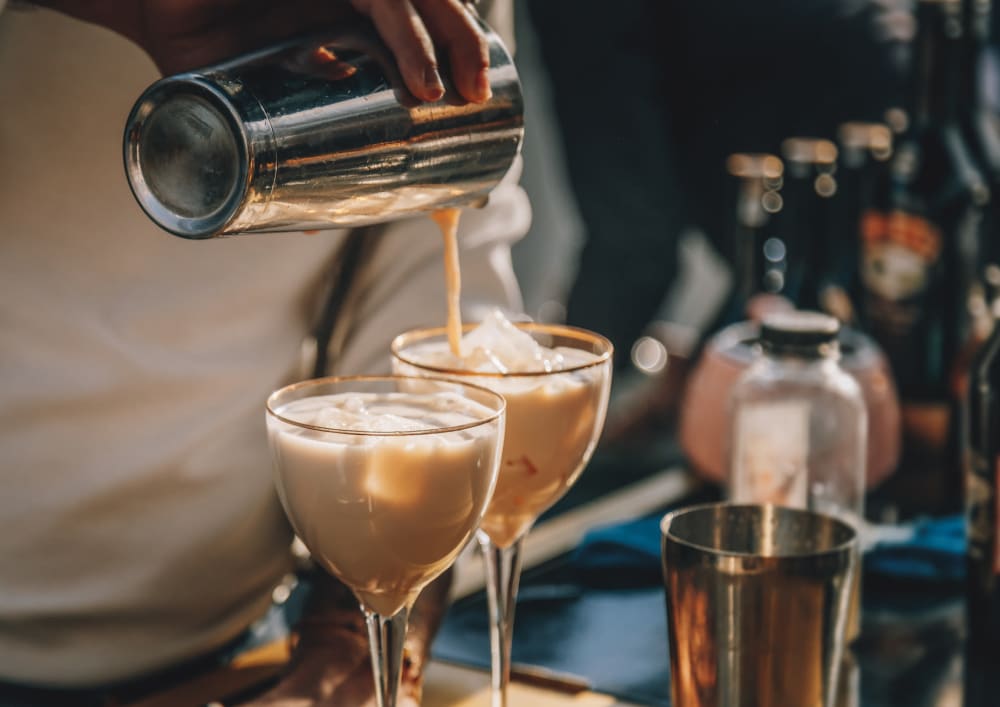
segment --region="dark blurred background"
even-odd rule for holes
[[[517,0],[517,58],[527,94],[524,184],[532,197],[535,218],[531,234],[515,249],[515,265],[521,278],[529,313],[539,320],[560,320],[606,333],[625,356],[652,320],[666,320],[698,328],[708,326],[730,283],[725,245],[729,215],[724,197],[725,157],[732,152],[777,152],[782,138],[795,135],[833,138],[837,125],[848,120],[881,120],[886,109],[900,104],[913,21],[906,0],[762,0],[748,4],[723,0],[620,0],[612,4],[583,0]]]

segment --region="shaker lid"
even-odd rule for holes
[[[164,229],[187,238],[209,238],[229,221],[240,207],[247,178],[248,150],[236,116],[232,115],[230,106],[194,81],[167,79],[154,84],[138,102],[129,118],[125,138],[125,165],[129,183],[138,202],[151,218]]]
[[[819,312],[792,310],[771,313],[765,317],[761,324],[760,343],[769,350],[812,349],[836,341],[840,330],[840,322],[835,318]]]

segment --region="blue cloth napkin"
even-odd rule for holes
[[[965,516],[958,514],[951,516],[920,520],[912,524],[912,536],[896,540],[875,541],[866,551],[864,557],[864,574],[939,584],[961,583],[964,579],[966,541]]]
[[[660,526],[661,516],[651,516],[611,525],[596,527],[587,532],[572,556],[572,562],[575,567],[593,570],[642,569],[652,564],[659,568],[661,548]]]
[[[885,533],[886,538],[880,540],[877,526],[874,532],[875,541],[866,549],[864,557],[864,574],[915,582],[956,583],[963,581],[965,569],[965,522],[962,514],[944,517],[920,520],[904,527],[904,532]],[[591,580],[596,580],[605,585],[614,584],[629,586],[660,581],[660,524],[661,516],[657,515],[591,529],[569,558],[571,566]]]

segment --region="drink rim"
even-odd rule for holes
[[[471,383],[444,378],[424,376],[386,375],[357,375],[355,376],[330,376],[305,380],[290,384],[276,390],[269,395],[265,405],[267,414],[275,419],[295,427],[321,432],[371,437],[405,437],[442,434],[470,429],[488,424],[503,417],[506,411],[506,401],[503,396],[485,387]],[[428,381],[473,389],[498,403],[491,415],[474,421],[457,425],[416,430],[382,431],[346,429],[312,424],[289,418],[277,412],[274,402],[279,396],[305,388],[341,383],[407,381],[423,383]]]
[[[528,332],[541,332],[565,337],[592,344],[601,351],[595,354],[594,360],[551,371],[518,371],[505,373],[488,371],[476,371],[465,368],[432,365],[414,359],[405,354],[405,349],[415,343],[422,342],[438,336],[447,336],[447,326],[412,329],[396,336],[390,346],[392,356],[401,362],[419,369],[452,376],[463,376],[473,378],[505,379],[543,377],[580,371],[599,366],[611,360],[614,350],[613,344],[606,337],[586,329],[565,325],[530,322],[511,322],[515,327]],[[467,333],[479,325],[469,323],[462,326],[462,334]]]
[[[807,509],[795,508],[767,503],[756,504],[721,502],[710,502],[682,507],[665,514],[660,521],[661,538],[673,544],[690,548],[714,557],[751,558],[773,561],[802,559],[841,555],[858,549],[860,541],[858,531],[842,520],[830,515]],[[692,513],[719,509],[720,508],[756,508],[768,513],[782,513],[803,516],[821,517],[849,531],[849,537],[824,549],[805,551],[784,551],[766,555],[759,553],[721,549],[683,538],[671,532],[672,521],[680,516]]]

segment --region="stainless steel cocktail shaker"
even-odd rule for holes
[[[123,155],[129,183],[137,201],[155,223],[178,236],[197,239],[248,232],[285,231],[347,227],[382,222],[438,208],[481,203],[508,170],[519,151],[523,135],[523,101],[517,71],[500,38],[483,24],[489,45],[491,98],[483,104],[465,103],[452,88],[436,103],[420,103],[406,90],[392,56],[369,27],[356,25],[322,36],[292,42],[208,68],[165,78],[151,85],[136,102],[126,124]]]

